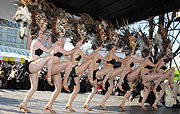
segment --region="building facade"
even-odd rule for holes
[[[50,38],[46,38],[46,36],[44,34],[44,38],[39,41],[44,45],[44,46],[48,48],[52,47],[52,43]],[[32,40],[31,41],[30,35],[28,35],[27,44],[27,49],[30,49],[31,44]]]
[[[16,22],[12,22],[4,19],[0,19],[0,45],[5,46],[17,48],[26,49],[27,47],[27,38],[26,38],[23,40],[19,38],[19,31],[20,25],[15,23]]]

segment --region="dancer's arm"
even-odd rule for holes
[[[104,68],[107,64],[107,61],[103,61],[102,64]],[[105,57],[105,59],[109,60],[109,53],[107,53]]]
[[[159,62],[155,64],[153,64],[148,58],[147,60],[147,64],[153,67],[158,67],[156,66],[160,63]]]
[[[79,49],[77,48],[75,48],[70,51],[67,51],[62,48],[59,46],[58,45],[57,51],[66,55],[69,55],[73,53],[77,50]]]
[[[49,49],[44,46],[43,44],[38,41],[37,42],[38,48],[39,48],[45,52],[50,53],[55,47],[55,45],[54,45],[50,48]]]
[[[102,57],[98,52],[98,58],[104,61],[108,61],[107,58]]]
[[[114,53],[111,53],[111,55],[114,59],[118,61],[122,61],[123,62],[125,60],[119,57]]]
[[[92,58],[96,53],[92,53],[91,55],[87,55],[82,52],[83,51],[79,49],[79,54],[83,56],[83,58],[88,59]]]
[[[67,55],[64,55],[64,58],[67,60],[65,61],[70,61],[70,60]]]

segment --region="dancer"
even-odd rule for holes
[[[106,47],[106,48],[108,52],[106,55],[106,57],[105,58],[109,61],[104,61],[103,63],[103,67],[105,68],[107,67],[112,68],[114,69],[112,73],[112,75],[108,75],[111,77],[105,76],[104,75],[103,84],[102,82],[102,86],[105,90],[105,84],[107,79],[109,83],[110,84],[102,102],[101,102],[99,106],[103,109],[106,110],[107,108],[105,107],[105,103],[111,94],[113,89],[113,78],[118,75],[124,70],[128,68],[123,67],[123,69],[120,64],[119,66],[115,64],[117,63],[116,60],[121,61],[123,61],[123,59],[122,59],[117,56],[116,55],[114,52],[116,50],[116,46],[112,44],[108,44]],[[123,62],[119,63],[122,64],[122,63]]]
[[[108,51],[105,58],[107,59],[107,61],[103,61],[103,66],[104,68],[108,67],[112,67],[114,69],[114,71],[113,71],[114,74],[116,74],[118,75],[119,74],[124,70],[128,68],[123,67],[122,69],[121,65],[124,60],[124,59],[119,58],[114,52],[116,50],[116,46],[113,44],[107,44],[106,47],[107,52]],[[103,81],[103,88],[104,86],[104,85],[107,80],[107,79],[111,78],[106,76],[105,77]],[[119,65],[120,63],[119,67],[117,64],[118,60],[120,62]],[[115,69],[117,69],[118,67],[118,70],[115,70]],[[110,75],[111,77],[113,76],[111,75]],[[121,66],[121,70],[120,68]],[[117,73],[115,73],[114,72],[115,71],[115,72]]]
[[[124,109],[122,110],[127,110],[124,105],[126,101],[126,99],[128,99],[130,95],[130,94],[134,89],[132,87],[134,80],[139,78],[141,71],[144,67],[144,66],[148,66],[155,67],[159,64],[154,64],[149,60],[150,54],[148,56],[146,55],[147,57],[143,60],[141,60],[140,65],[132,71],[127,74],[126,75],[124,79],[124,82],[127,82],[129,87],[127,88],[127,92],[126,92],[122,101],[120,105],[120,108]],[[144,54],[147,50],[143,50],[142,53],[143,56]]]
[[[73,65],[70,75],[72,78],[74,82],[74,86],[75,84],[72,94],[70,96],[69,100],[65,107],[66,111],[68,108],[71,112],[75,112],[75,111],[71,106],[78,93],[80,89],[79,75],[80,75],[87,69],[89,70],[89,74],[92,75],[94,66],[93,59],[91,59],[95,54],[95,53],[90,55],[90,56],[85,55],[80,48],[83,44],[84,42],[82,38],[77,37],[75,38],[70,42],[77,48],[79,49],[77,50],[71,55],[70,60],[72,61]],[[80,61],[82,57],[86,59],[86,61],[84,61],[80,66],[79,63]]]
[[[171,68],[164,73],[163,74],[161,73],[153,73],[155,72],[151,73],[149,72],[149,68],[148,70],[145,66],[141,71],[141,76],[143,80],[143,84],[145,85],[145,93],[143,97],[142,101],[140,105],[140,107],[144,109],[144,110],[148,110],[144,107],[144,104],[150,92],[150,85],[151,81],[159,80],[157,81],[162,80],[160,81],[167,79],[170,75],[170,79],[172,79],[173,76],[174,78],[174,73],[175,69],[173,68]],[[158,99],[153,106],[152,108],[158,109],[157,108],[156,106],[157,104]],[[155,94],[155,91],[157,87],[157,85],[158,85],[160,84],[155,84],[154,90],[153,90]],[[157,66],[160,62],[157,62],[159,63],[156,63]]]
[[[39,71],[46,65],[47,65],[48,75],[48,83],[52,85],[51,78],[51,73],[53,62],[53,56],[51,55],[46,56],[42,58],[40,58],[40,55],[42,55],[43,51],[48,53],[56,46],[54,45],[53,44],[52,48],[48,49],[41,44],[39,40],[43,37],[43,32],[38,30],[41,30],[37,27],[39,26],[32,26],[30,32],[32,41],[30,49],[30,56],[27,63],[23,66],[23,71],[25,74],[26,70],[29,74],[30,81],[31,83],[31,87],[29,91],[27,93],[23,101],[19,106],[20,109],[24,109],[25,112],[29,112],[31,111],[26,108],[27,103],[37,89],[38,83],[38,71]],[[23,75],[22,73],[21,75]],[[37,32],[38,31],[40,32]]]
[[[134,62],[137,63],[141,63],[141,60],[138,60],[131,56],[135,55],[134,54],[135,49],[136,48],[132,49],[132,53],[128,56],[125,57],[121,66],[122,68],[126,68],[122,73],[120,78],[119,81],[118,86],[121,91],[123,91],[122,84],[123,81],[126,75],[127,73],[128,75],[129,69],[130,69],[134,66]]]
[[[166,56],[162,57],[159,61],[159,64],[157,68],[156,72],[161,74],[165,74],[165,72],[164,72],[167,68],[166,69],[165,63],[167,59],[167,57]],[[175,71],[175,69],[173,68],[169,68],[172,69],[172,76],[170,76],[170,80],[168,81],[170,86],[173,86],[174,76],[173,75]],[[160,78],[156,81],[156,83],[154,88],[154,92],[155,91],[157,87],[161,82],[162,81],[166,79],[167,78],[169,77],[162,77]]]
[[[168,81],[171,88],[173,88],[173,84],[174,76],[171,76],[170,78],[162,76],[163,77],[158,78],[153,89],[154,94],[156,94],[157,87],[158,88],[160,89],[158,89],[160,92],[153,105],[152,104],[152,108],[157,109],[155,110],[159,110],[157,107],[157,105],[160,101],[164,94],[165,90],[165,86],[166,84],[164,82],[165,78],[166,79],[170,80]],[[163,71],[167,69],[166,66],[164,66],[167,59],[166,59],[167,57],[166,56],[162,57],[159,61],[159,63],[157,69],[156,73],[157,72],[161,74],[162,74],[166,73]],[[170,68],[172,69],[172,75],[174,74],[175,70],[174,68]]]
[[[102,60],[106,61],[108,60],[104,58],[97,52],[102,49],[102,42],[101,40],[97,40],[97,41],[93,43],[92,48],[92,49],[96,51],[92,52],[97,54],[93,56],[94,64],[95,64],[93,74],[93,78],[95,86],[91,88],[93,89],[92,90],[87,99],[84,105],[83,106],[84,110],[86,108],[87,110],[92,111],[92,110],[89,106],[89,104],[93,97],[97,91],[97,78],[105,75],[109,77],[111,77],[108,75],[111,75],[114,69],[112,67],[108,67],[101,69],[99,69],[99,65],[101,61]]]
[[[56,44],[55,48],[51,51],[51,53],[53,56],[54,62],[52,68],[52,75],[51,75],[55,85],[55,89],[52,94],[49,100],[49,101],[45,107],[45,110],[49,110],[52,113],[57,113],[52,109],[52,105],[58,96],[61,91],[62,86],[61,88],[62,81],[60,72],[63,70],[65,71],[65,76],[68,77],[70,73],[70,71],[72,67],[72,62],[68,60],[66,61],[60,62],[60,60],[63,55],[63,54],[68,55],[69,55],[76,51],[78,49],[76,48],[70,51],[66,51],[63,49],[64,45],[64,42],[62,38],[57,36],[58,35],[52,34],[51,37],[51,41]],[[69,88],[64,86],[65,90],[68,90],[66,91],[70,92]]]

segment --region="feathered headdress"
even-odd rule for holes
[[[56,15],[52,20],[52,28],[53,32],[54,32],[60,36],[63,37],[67,37],[66,31],[67,33],[68,30],[70,25],[71,24],[67,22],[72,18],[70,14],[65,12],[65,10],[62,10],[60,7],[58,10],[57,8]]]

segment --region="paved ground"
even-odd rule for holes
[[[132,114],[130,113],[137,114],[144,114],[148,113],[155,114],[164,114],[162,113],[171,114],[176,114],[180,113],[180,110],[178,109],[166,108],[162,106],[161,108],[160,106],[160,111],[156,111],[152,109],[151,108],[150,106],[146,106],[148,109],[148,111],[145,111],[139,108],[137,102],[132,102],[128,101],[126,104],[128,111],[123,111],[123,110],[119,108],[120,100],[121,102],[122,97],[118,96],[111,96],[107,102],[106,104],[108,109],[109,110],[100,110],[100,108],[98,106],[103,97],[103,95],[96,94],[92,101],[90,105],[93,110],[94,111],[90,111],[90,112],[86,110],[84,111],[82,107],[87,98],[88,94],[78,94],[78,95],[72,106],[76,111],[74,114],[81,114],[79,113],[88,114],[94,114],[92,113],[99,114],[112,114],[116,113],[123,114]],[[25,90],[14,90],[0,89],[0,114],[20,114],[20,113],[18,105],[20,104],[24,97],[27,91]],[[50,91],[37,91],[32,98],[28,104],[28,108],[30,109],[33,114],[50,114],[44,110],[44,107],[48,101],[49,98],[52,92]],[[61,93],[57,99],[53,106],[53,109],[58,113],[56,114],[69,113],[71,112],[67,111],[67,113],[65,109],[64,107],[68,100],[70,94],[68,93]]]

